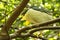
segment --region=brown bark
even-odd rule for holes
[[[3,26],[0,34],[0,40],[10,40],[10,38],[8,32],[9,29],[13,23],[23,10],[29,1],[30,0],[23,0],[21,4],[17,6],[15,10],[10,17]]]
[[[23,28],[22,29],[17,31],[18,34],[19,32],[19,34],[25,30],[29,30],[30,29],[39,27],[46,26],[50,24],[57,23],[55,22],[60,22],[60,18],[55,18],[57,19],[50,20],[46,22],[42,23],[38,23],[31,26],[30,26]]]
[[[29,0],[23,0],[21,4],[17,6],[17,7],[10,17],[4,25],[2,29],[2,32],[7,32],[13,23],[23,10],[26,5],[27,4]]]

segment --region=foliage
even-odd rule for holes
[[[38,10],[38,9],[41,9],[42,10],[43,7],[45,9],[46,12],[48,10],[48,12],[53,12],[52,15],[54,18],[57,18],[60,17],[60,0],[38,0],[38,1],[37,0],[30,0],[30,2],[27,4],[32,7],[31,8],[36,9]],[[17,5],[19,4],[19,2],[21,2],[22,0],[2,0],[0,1],[0,25],[3,25],[3,23],[5,23],[5,22],[10,17],[10,15],[12,15],[12,13],[14,11],[14,8],[16,8]],[[42,33],[39,31],[35,33],[34,33],[36,36],[41,36],[49,39],[48,40],[57,40],[58,37],[60,37],[60,33],[58,33],[59,31],[57,30],[52,31],[52,30],[45,30]],[[14,33],[15,31],[19,30],[19,28],[25,27],[24,26],[28,26],[29,24],[32,24],[24,20],[24,21],[20,21],[21,18],[23,17],[23,15],[21,15],[14,21],[14,23],[13,23],[12,28],[10,29],[9,34]],[[30,38],[30,37],[29,38],[28,37],[23,39],[21,38],[21,40],[34,40],[34,38]],[[16,38],[16,40],[20,40],[20,38]],[[57,24],[59,27],[60,23]],[[40,11],[40,10],[39,10]],[[49,13],[48,13],[49,14]],[[38,34],[39,33],[39,34]]]

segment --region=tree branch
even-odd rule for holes
[[[30,0],[23,0],[22,3],[17,6],[15,10],[10,17],[3,26],[0,34],[0,40],[10,40],[10,38],[8,32],[10,28],[13,23],[23,10],[29,1]]]
[[[56,30],[60,29],[60,27],[54,27],[50,26],[52,27],[39,27],[34,29],[29,32],[29,34],[32,34],[37,31],[44,30],[54,30],[58,29]]]
[[[42,30],[51,30],[60,29],[60,27],[40,27],[36,28],[32,30],[31,31],[26,33],[27,34],[21,34],[23,35],[19,34],[14,34],[10,36],[11,38],[12,39],[18,37],[24,38],[25,37],[32,37],[37,38],[44,39],[48,40],[47,39],[42,37],[38,37],[34,35],[32,35],[34,32]]]
[[[50,24],[57,23],[55,22],[60,22],[60,18],[56,18],[58,19],[54,19],[47,22],[34,24],[34,25],[23,28],[19,30],[15,33],[13,37],[10,38],[12,38],[19,37],[17,36],[21,35],[21,33],[25,31],[30,29],[37,28],[36,30],[31,31],[28,35],[31,35],[29,34],[40,30],[49,29],[54,29],[52,30],[56,29],[60,29],[60,27],[41,27],[42,26],[46,26]],[[38,27],[40,27],[39,29]]]
[[[60,18],[55,19],[51,20],[50,20],[46,22],[42,23],[38,23],[31,26],[26,27],[21,29],[16,32],[17,33],[18,33],[21,34],[19,33],[26,31],[24,30],[29,30],[30,29],[39,27],[46,26],[50,24],[57,23],[55,22],[60,22]]]
[[[19,38],[17,37],[22,38],[29,37],[38,38],[43,40],[47,40],[47,39],[39,36],[37,37],[36,35],[30,34],[26,34],[24,35],[11,35],[10,37],[11,39],[15,38]]]
[[[39,30],[50,29],[54,29],[52,30],[56,29],[60,29],[60,27],[42,27],[40,26],[45,26],[51,24],[58,22],[60,22],[60,18],[56,18],[58,19],[49,20],[51,21],[45,22],[40,24],[40,23],[35,24],[31,26],[26,27],[19,30],[15,33],[15,37],[18,37],[16,36],[21,35],[21,32],[23,32],[27,30],[40,27],[40,28],[35,31],[34,29],[34,33],[35,32]],[[32,31],[31,33],[33,33]]]
[[[12,24],[16,19],[23,10],[26,5],[27,4],[29,0],[23,0],[21,4],[17,6],[14,12],[13,13],[4,25],[2,29],[2,32],[7,32],[11,26]]]

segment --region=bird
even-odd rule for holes
[[[33,23],[33,24],[46,22],[50,20],[54,19],[52,16],[46,13],[38,11],[33,9],[29,9],[25,14],[22,19],[23,20],[29,21],[29,22]]]

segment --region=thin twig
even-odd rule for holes
[[[21,35],[17,34],[15,34],[10,36],[11,38],[12,39],[18,37],[23,37],[21,38],[26,37],[30,37],[30,36],[35,38],[46,39],[46,38],[39,37],[32,35],[34,32],[42,30],[51,30],[60,29],[60,27],[42,27],[34,29],[27,33],[23,35],[19,34]]]
[[[60,28],[60,27],[38,27],[40,28],[36,28],[30,31],[29,34],[31,34],[37,31],[44,30],[57,30],[55,29],[59,30]]]
[[[57,23],[55,22],[60,22],[60,18],[56,18],[58,19],[54,19],[43,23],[38,23],[31,26],[26,27],[19,30],[16,32],[20,34],[20,33],[26,31],[24,30],[29,30],[30,29],[39,27],[46,26],[50,24]]]

